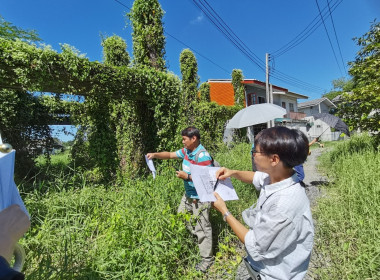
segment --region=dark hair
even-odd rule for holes
[[[190,138],[193,138],[191,137],[196,136],[199,141],[201,138],[200,133],[198,129],[194,127],[188,127],[183,130],[182,130],[181,134],[182,136],[186,136]]]
[[[277,127],[269,128],[261,131],[255,138],[255,147],[260,146],[260,152],[270,155],[271,154],[277,154],[286,167],[292,168],[293,167],[302,164],[306,159],[308,155],[309,147],[309,142],[306,136],[300,130],[294,129],[290,129],[286,127],[279,126]]]

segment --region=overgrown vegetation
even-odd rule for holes
[[[238,240],[216,211],[212,210],[212,221],[215,241],[216,262],[207,277],[195,272],[194,266],[198,261],[197,247],[184,225],[184,219],[189,219],[188,215],[176,214],[179,201],[183,193],[183,182],[174,176],[174,171],[166,165],[158,165],[158,173],[155,181],[151,176],[147,179],[127,180],[117,185],[94,185],[88,181],[83,173],[73,169],[61,169],[62,165],[58,164],[52,177],[44,181],[35,181],[33,186],[24,185],[20,187],[27,207],[32,216],[32,227],[22,241],[27,253],[27,259],[25,272],[29,279],[210,279],[232,279],[238,264],[245,251],[240,249]],[[250,165],[249,144],[239,144],[231,150],[226,150],[214,156],[221,164],[238,169],[248,169]],[[234,180],[233,183],[241,200],[228,203],[230,211],[240,218],[241,211],[249,206],[257,199],[254,187]],[[50,173],[52,165],[44,165],[40,162],[42,168],[50,168],[44,171]]]
[[[238,105],[243,106],[245,101],[245,91],[244,86],[242,83],[244,79],[244,77],[242,71],[239,69],[233,69],[232,74],[232,83],[234,91],[234,97],[235,105]]]
[[[221,164],[231,168],[246,170],[251,166],[249,144],[239,144],[229,151],[222,143],[224,125],[241,107],[244,102],[241,71],[235,69],[232,74],[236,106],[220,106],[210,100],[209,86],[205,84],[198,88],[197,62],[193,53],[187,49],[180,55],[182,80],[165,70],[165,40],[162,22],[163,11],[156,0],[136,0],[129,15],[133,28],[133,59],[132,64],[124,40],[116,36],[103,38],[104,62],[91,62],[73,47],[64,44],[60,54],[47,46],[38,47],[25,41],[40,40],[34,31],[24,31],[0,19],[0,94],[4,101],[0,106],[0,129],[5,133],[4,138],[17,149],[17,155],[26,154],[29,161],[36,155],[28,152],[41,146],[36,140],[50,141],[48,127],[50,119],[54,121],[70,116],[73,123],[80,127],[71,153],[53,157],[51,161],[39,160],[40,173],[20,186],[26,205],[32,216],[32,227],[23,241],[27,251],[26,275],[31,279],[232,279],[243,252],[237,239],[214,210],[211,218],[214,230],[216,262],[207,276],[197,274],[193,268],[199,254],[182,222],[190,216],[175,214],[183,189],[182,181],[176,179],[168,161],[157,165],[158,175],[156,180],[144,177],[146,172],[143,154],[149,151],[175,150],[181,146],[179,131],[189,124],[197,126],[201,131],[203,144]],[[379,278],[379,251],[376,245],[379,238],[379,154],[378,143],[368,136],[354,138],[340,146],[325,158],[325,167],[335,180],[329,187],[330,195],[320,203],[316,212],[320,232],[316,244],[323,254],[330,255],[331,261],[319,271],[323,279]],[[379,112],[370,113],[373,108],[378,108],[379,98],[379,24],[373,24],[369,32],[357,41],[362,48],[351,68],[354,92],[347,105],[345,113],[352,126],[375,131],[379,128]],[[237,216],[257,198],[253,187],[234,180],[240,201],[229,203],[229,209]],[[63,93],[81,95],[81,103],[62,102]],[[31,93],[36,92],[53,92],[53,96],[38,98]],[[30,168],[17,158],[16,164],[26,170]]]
[[[315,244],[317,252],[324,257],[324,263],[320,263],[320,268],[315,272],[322,279],[380,279],[380,250],[378,244],[380,237],[379,219],[380,215],[380,184],[379,180],[380,174],[380,150],[375,138],[366,135],[352,137],[349,141],[337,144],[332,151],[322,156],[323,169],[329,176],[332,183],[328,184],[324,189],[325,197],[319,200],[314,215],[317,221],[317,229]]]

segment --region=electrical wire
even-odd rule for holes
[[[232,35],[232,32],[229,32],[227,28],[217,20],[217,16],[210,12],[206,6],[200,1],[199,0],[200,4],[195,0],[193,0],[193,2],[207,17],[228,40],[243,54],[260,69],[265,73],[265,68],[263,62],[259,60],[251,55],[249,50],[240,43],[238,41],[236,38],[237,36]]]
[[[250,50],[247,46],[232,30],[225,22],[215,11],[211,6],[206,0],[197,2],[193,0],[193,2],[207,17],[211,22],[238,50],[252,62],[261,70],[265,73],[265,63],[261,60],[258,57],[254,52]],[[271,73],[273,78],[280,81],[298,88],[314,92],[326,92],[322,88],[300,80],[283,73],[275,69],[272,63]],[[230,72],[207,57],[203,55],[189,46],[172,35],[165,31],[164,32],[170,37],[182,44],[196,53],[214,65],[218,67],[227,73],[231,73]],[[113,0],[128,9],[131,9],[118,0]]]
[[[213,61],[207,57],[203,55],[186,44],[177,38],[173,36],[167,32],[165,30],[165,34],[166,34],[172,38],[186,47],[190,49],[197,54],[208,61],[222,70],[229,74],[231,74],[231,71],[229,71],[224,68]]]
[[[338,60],[334,49],[328,32],[327,29],[325,22],[321,13],[321,11],[319,5],[318,0],[315,0],[316,4],[318,8],[319,13],[323,23],[326,34],[328,38],[329,42],[331,48],[336,62],[338,66],[339,70],[341,74],[342,75],[343,75]]]
[[[224,20],[215,20],[222,17],[216,14],[215,10],[210,11],[206,6],[211,7],[208,3],[204,4],[199,0],[199,4],[197,1],[193,0],[193,2],[222,33],[226,38],[230,41],[246,56],[251,60],[255,60],[256,64],[264,65],[259,68],[265,73],[264,67],[265,67],[265,63],[257,58],[250,56],[254,53],[244,44],[240,43],[236,41],[238,37],[237,35],[231,35],[232,32],[227,32],[232,29],[226,26]],[[295,87],[313,91],[325,92],[323,88],[307,83],[295,78],[273,69],[272,72],[272,77],[277,79],[287,84],[293,85]],[[203,1],[207,2],[206,0]],[[259,60],[259,62],[256,61]]]
[[[321,17],[319,14],[299,33],[299,34],[286,44],[277,50],[273,52],[272,51],[273,56],[278,58],[282,55],[300,44],[305,40],[320,26],[322,22]],[[341,4],[343,0],[337,0],[332,6],[332,7],[329,12],[332,12]],[[327,6],[322,9],[323,14],[322,18],[324,18],[328,17],[328,11],[326,11],[327,7]]]
[[[186,47],[190,49],[195,53],[199,55],[201,57],[205,59],[211,63],[227,73],[230,74],[230,71],[227,70],[218,64],[194,49],[177,38],[170,34],[166,31],[163,32],[168,35],[168,36],[172,38]],[[116,2],[129,10],[131,9],[131,8],[127,6],[118,0],[113,0]]]
[[[330,6],[330,1],[328,0],[326,0],[328,5],[329,13],[331,20],[335,36],[335,37],[337,44],[340,55],[341,58],[344,71],[345,75],[347,72],[341,50],[340,45],[337,34],[334,22],[332,15],[331,9]]]

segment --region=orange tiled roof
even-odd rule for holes
[[[220,105],[234,106],[234,92],[233,87],[231,82],[213,82],[209,81],[210,89],[210,97],[211,101],[214,101]]]

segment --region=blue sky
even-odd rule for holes
[[[324,91],[328,91],[332,88],[331,81],[347,75],[347,62],[354,60],[356,53],[359,49],[352,38],[361,36],[369,30],[370,24],[375,18],[380,19],[380,0],[330,0],[330,8],[336,7],[332,14],[335,27],[334,31],[330,16],[324,21],[336,56],[335,60],[323,23],[300,44],[280,56],[275,56],[272,65],[278,75],[286,74],[282,81],[272,77],[271,82],[276,85],[287,88],[291,91],[306,95],[311,99],[319,98]],[[92,60],[102,61],[101,35],[119,35],[127,41],[129,54],[133,55],[130,23],[126,19],[125,14],[133,4],[133,0],[95,0],[91,1],[71,0],[60,1],[34,0],[1,0],[0,14],[8,21],[19,27],[36,30],[45,43],[51,45],[55,50],[60,51],[59,43],[66,43],[73,46]],[[265,73],[232,44],[191,0],[159,0],[165,14],[163,19],[165,31],[177,39],[166,35],[166,57],[168,69],[180,77],[179,62],[179,55],[184,48],[191,47],[195,52],[198,63],[198,72],[201,82],[211,79],[227,79],[231,77],[232,69],[241,69],[245,78],[265,81]],[[216,0],[206,1],[219,16],[261,63],[265,63],[265,53],[273,54],[298,35],[319,15],[316,1],[295,0],[291,1],[277,0],[244,0],[238,1]],[[299,87],[300,83],[307,83],[322,89]],[[318,0],[320,9],[327,7],[327,0]],[[291,82],[289,77],[296,78],[296,82]],[[338,39],[340,50],[337,45],[335,33]]]

